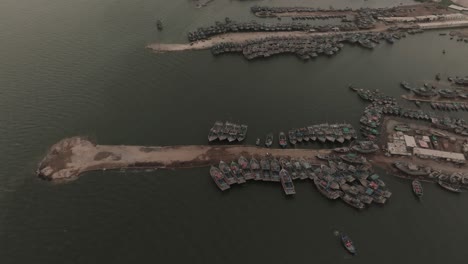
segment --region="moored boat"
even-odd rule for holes
[[[284,169],[282,169],[279,174],[280,176],[280,180],[284,191],[286,195],[292,195],[296,193],[295,190],[295,188],[292,180],[288,172]]]
[[[279,145],[283,148],[285,148],[287,145],[287,141],[286,136],[284,132],[280,132],[279,135]]]
[[[244,176],[243,178],[242,172],[238,164],[234,161],[232,161],[230,165],[230,168],[235,177],[236,177],[237,181],[239,184],[244,183],[246,182]]]
[[[416,165],[399,161],[397,161],[393,163],[396,168],[405,173],[410,175],[417,176],[425,176],[429,174],[430,173],[430,169],[428,168],[422,168]]]
[[[271,133],[267,134],[265,142],[265,146],[268,147],[270,147],[272,145],[273,141],[273,135],[274,134]]]
[[[290,130],[288,133],[290,143],[293,145],[295,145],[297,143],[297,139],[296,138],[295,132],[294,130]]]
[[[224,175],[219,168],[212,166],[211,166],[210,170],[210,174],[216,184],[221,191],[223,191],[229,189],[230,187],[228,182]]]
[[[260,164],[256,159],[252,157],[249,164],[251,170],[254,176],[254,180],[259,181],[257,180],[262,180],[262,176]]]
[[[208,141],[211,142],[217,139],[218,139],[218,135],[214,129],[215,128],[211,128],[208,135]]]
[[[344,202],[353,207],[357,209],[364,209],[365,207],[365,205],[358,199],[351,196],[347,194],[345,194],[341,196],[341,198]]]
[[[223,173],[228,183],[228,184],[233,185],[231,184],[237,183],[237,179],[236,178],[233,174],[230,168],[224,161],[220,161],[219,166],[219,168]]]
[[[439,179],[438,184],[445,189],[453,192],[458,193],[462,192],[461,188],[460,190],[460,185],[458,184],[448,183],[440,180]]]
[[[336,199],[340,197],[341,193],[340,191],[336,191],[332,190],[329,188],[329,184],[326,181],[316,178],[314,179],[314,183],[321,194],[322,194],[329,199],[335,200]]]
[[[333,151],[339,153],[346,153],[350,151],[351,150],[347,147],[342,147],[338,148],[334,148]]]
[[[423,196],[423,190],[421,182],[415,179],[415,180],[412,181],[412,188],[415,195],[420,198],[421,197]]]
[[[242,141],[246,138],[248,127],[248,126],[244,124],[243,123],[240,127],[240,132],[237,137],[237,139],[240,143]]]

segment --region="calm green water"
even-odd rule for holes
[[[88,173],[75,182],[57,185],[34,178],[36,164],[50,145],[63,138],[76,135],[88,135],[102,144],[135,144],[150,145],[205,144],[208,129],[215,119],[229,119],[250,124],[248,143],[265,134],[312,123],[348,121],[356,125],[364,105],[346,86],[350,83],[366,88],[378,88],[390,95],[399,96],[403,91],[398,85],[399,81],[422,82],[439,72],[445,75],[467,75],[468,45],[438,36],[438,32],[429,32],[407,38],[393,45],[384,44],[372,51],[347,46],[338,56],[305,63],[292,56],[249,62],[238,56],[212,57],[209,51],[153,54],[144,49],[145,44],[155,41],[183,42],[188,31],[228,16],[240,20],[254,19],[248,11],[249,6],[256,4],[342,6],[386,6],[390,1],[335,0],[331,1],[254,1],[216,0],[207,7],[198,10],[190,0],[100,0],[63,1],[59,0],[1,0],[0,5],[0,171],[0,263],[369,263],[462,263],[467,257],[468,194],[452,195],[431,184],[424,185],[426,194],[422,202],[415,201],[408,182],[388,175],[383,176],[395,195],[385,207],[376,206],[359,213],[340,202],[331,202],[322,197],[310,182],[296,183],[297,196],[292,199],[285,199],[279,184],[251,183],[221,194],[215,187],[205,169],[147,172],[106,172]],[[359,256],[352,258],[345,253],[333,233],[337,229],[349,232],[360,251]],[[156,16],[161,17],[166,25],[163,32],[156,32],[154,22]]]

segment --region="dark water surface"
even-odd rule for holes
[[[254,20],[247,7],[257,4],[341,6],[386,6],[390,1],[254,1],[216,0],[206,8],[195,9],[192,1],[123,0],[79,1],[45,0],[1,0],[0,5],[0,157],[0,263],[365,263],[464,263],[468,256],[465,248],[468,241],[468,194],[453,195],[431,184],[425,184],[425,197],[420,203],[413,198],[409,182],[381,173],[394,194],[387,205],[358,212],[340,202],[330,202],[319,194],[311,182],[297,182],[297,196],[287,200],[278,184],[252,183],[221,193],[216,189],[205,169],[172,171],[88,173],[78,180],[67,184],[52,184],[33,177],[36,164],[50,145],[63,138],[76,135],[88,135],[102,144],[172,145],[206,143],[207,130],[215,119],[227,119],[249,123],[249,143],[271,131],[275,132],[313,123],[349,121],[357,126],[364,104],[346,87],[350,83],[366,88],[378,88],[389,95],[398,96],[404,92],[397,84],[402,80],[422,83],[440,72],[443,76],[468,74],[468,45],[439,36],[436,31],[409,37],[393,45],[383,44],[372,51],[348,46],[337,56],[305,63],[292,56],[249,62],[238,56],[212,57],[209,51],[157,54],[151,53],[143,47],[152,41],[183,42],[188,31],[228,16],[240,20]],[[345,253],[333,233],[337,229],[349,232],[361,253],[353,259]],[[153,23],[157,15],[165,22],[165,30],[158,34]]]

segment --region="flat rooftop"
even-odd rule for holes
[[[452,152],[448,152],[430,149],[418,148],[414,148],[413,150],[413,154],[416,155],[422,155],[434,157],[459,161],[466,161],[465,156],[461,153]]]

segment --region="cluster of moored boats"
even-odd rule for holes
[[[209,131],[208,138],[209,142],[212,142],[216,140],[222,141],[226,140],[229,142],[237,141],[240,142],[246,138],[247,134],[248,126],[244,124],[239,124],[228,122],[216,121],[213,126]]]
[[[305,7],[277,7],[255,6],[250,9],[257,17],[275,17],[279,14],[283,14],[280,16],[292,16],[293,18],[305,18],[312,17],[312,19],[319,19],[342,18],[342,22],[354,22],[359,29],[369,29],[375,27],[376,20],[380,17],[394,16],[392,11],[394,9],[386,8],[374,9],[368,8],[352,9],[348,8],[342,9],[328,9]]]
[[[419,87],[415,88],[411,86],[408,82],[403,81],[400,84],[403,88],[412,92],[416,95],[420,97],[427,97],[429,98],[438,96],[442,98],[453,99],[459,98],[462,99],[468,99],[468,94],[466,91],[458,89],[459,90],[449,89],[435,89],[437,88],[426,83],[425,83],[423,87]]]
[[[354,10],[350,8],[338,9],[326,9],[319,7],[277,7],[261,6],[257,6],[257,5],[251,7],[251,12],[257,15],[259,15],[262,13],[276,14],[277,13],[300,13],[321,12],[350,12]]]
[[[448,103],[440,102],[431,102],[430,104],[433,109],[441,110],[446,111],[468,111],[468,103],[460,102],[452,102]]]
[[[464,86],[468,86],[468,76],[464,77],[448,77],[448,79],[451,83],[452,82],[457,85]]]
[[[212,54],[217,55],[228,53],[242,53],[248,60],[268,57],[279,54],[294,54],[301,59],[306,60],[312,59],[322,55],[332,56],[342,50],[346,43],[363,47],[372,50],[375,46],[383,41],[390,43],[394,43],[398,39],[407,35],[400,32],[387,33],[379,32],[370,32],[368,33],[344,33],[327,36],[312,36],[290,37],[269,37],[255,40],[251,40],[239,43],[227,42],[218,43],[211,48]]]
[[[331,15],[316,15],[298,16],[294,16],[290,18],[293,20],[317,20],[332,19],[341,18],[345,18],[348,16],[344,15],[335,14]]]
[[[440,186],[447,190],[454,192],[462,192],[462,188],[468,188],[468,174],[456,173],[448,173],[440,171],[433,171],[428,175],[428,179],[429,178],[437,181]]]
[[[280,182],[286,195],[291,195],[295,194],[295,189],[293,180],[300,179],[311,179],[320,193],[329,199],[334,200],[340,198],[346,203],[355,208],[362,209],[373,202],[383,204],[392,194],[377,174],[373,173],[372,168],[366,164],[351,164],[348,162],[343,162],[340,157],[331,154],[329,157],[320,157],[327,161],[328,165],[322,164],[318,165],[312,164],[307,158],[291,159],[283,157],[278,158],[271,156],[260,157],[260,161],[253,157],[250,160],[242,156],[236,161],[227,163],[221,160],[218,167],[212,166],[210,169],[210,174],[218,187],[223,191],[229,189],[231,185],[244,183],[249,180],[263,181]]]
[[[216,22],[214,26],[205,27],[201,27],[194,31],[188,33],[188,41],[193,42],[203,40],[205,40],[213,36],[223,34],[237,32],[264,32],[287,31],[309,31],[315,27],[308,24],[295,22],[291,23],[260,23],[255,21],[247,22],[235,22],[230,20],[227,17],[225,22]]]
[[[442,117],[435,116],[434,114],[425,112],[420,109],[412,109],[404,108],[398,105],[395,98],[383,95],[377,90],[368,90],[351,87],[352,90],[356,91],[361,98],[372,103],[366,107],[363,115],[360,120],[361,124],[361,131],[366,138],[373,141],[380,132],[379,132],[382,120],[385,115],[391,115],[413,119],[421,120],[431,122],[433,126],[459,134],[468,136],[468,125],[465,120],[460,118]]]
[[[328,142],[334,142],[343,143],[347,140],[348,141],[353,140],[357,138],[357,134],[351,124],[345,123],[339,123],[333,124],[323,123],[300,128],[298,129],[292,129],[288,131],[288,135],[290,143],[294,145],[298,143],[312,141],[318,141],[323,143]]]
[[[407,175],[417,177],[426,177],[435,181],[437,181],[440,186],[447,190],[454,192],[462,192],[461,188],[468,188],[468,174],[454,173],[447,173],[433,170],[429,167],[420,166],[410,163],[401,161],[397,161],[392,164],[400,171]],[[421,197],[423,194],[422,185],[418,182],[413,181],[412,185],[414,191],[417,196]]]

